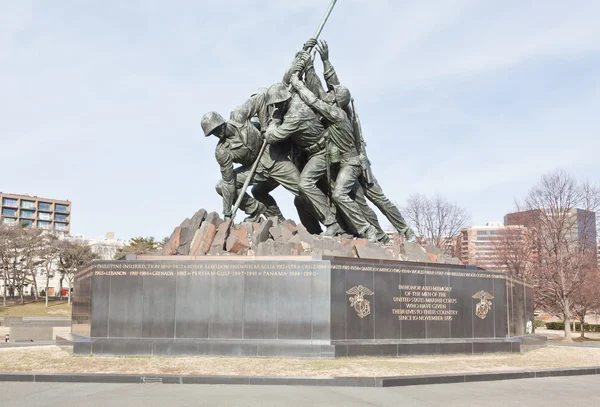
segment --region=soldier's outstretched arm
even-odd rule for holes
[[[333,85],[339,85],[341,84],[334,68],[329,59],[329,51],[327,42],[323,40],[316,46],[317,50],[321,57],[323,63],[324,69],[324,76],[328,89],[333,89]]]
[[[296,75],[303,67],[304,61],[302,57],[305,52],[301,51],[295,54],[295,56],[292,62],[289,67],[284,74],[282,81],[283,84],[288,85],[290,84],[290,79],[292,75]]]
[[[216,159],[220,166],[220,170],[222,179],[223,217],[230,218],[232,215],[232,207],[234,203],[236,194],[236,189],[235,185],[236,179],[235,173],[233,170],[233,158],[229,148],[222,145],[218,145],[215,154]]]
[[[257,115],[261,121],[261,126],[266,126],[268,123],[262,123],[265,119],[261,117],[262,109],[266,110],[266,92],[260,92],[247,100],[241,105],[235,108],[230,114],[230,121],[232,121],[236,124],[241,125],[256,115]]]
[[[283,122],[279,120],[271,120],[271,121],[265,132],[265,139],[268,144],[275,144],[286,140],[291,137],[294,133],[298,132],[299,128],[295,120],[288,119]]]
[[[348,119],[345,112],[336,106],[330,105],[317,98],[295,75],[292,75],[290,82],[300,97],[309,107],[323,116],[324,118],[333,123],[337,123]]]
[[[314,66],[314,59],[308,53],[302,56],[305,62],[304,68],[305,70],[305,82],[308,89],[312,92],[320,99],[324,99],[326,92],[324,88],[320,79],[316,73]]]
[[[290,83],[290,79],[292,75],[298,71],[298,64],[301,64],[303,62],[301,59],[303,53],[308,51],[313,48],[317,45],[317,40],[313,38],[309,38],[303,46],[302,51],[297,52],[288,69],[285,71],[282,82],[287,85]]]

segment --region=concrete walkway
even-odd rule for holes
[[[597,405],[600,400],[600,389],[597,376],[553,378],[418,386],[395,388],[298,387],[272,386],[204,385],[116,384],[21,383],[0,383],[0,407],[30,406],[35,407],[55,406],[70,407],[111,405],[135,407],[170,406],[257,406],[261,407],[278,406],[355,406],[452,407],[473,406],[482,407],[530,406],[559,407],[575,405]]]
[[[71,327],[54,327],[53,330],[53,339],[55,340],[57,335],[58,336],[63,336],[71,332]],[[10,328],[6,327],[0,327],[0,337],[1,341],[0,345],[1,347],[4,343],[4,339],[6,334],[9,334]]]
[[[572,342],[568,343],[563,341],[564,340],[565,332],[564,330],[551,330],[544,328],[536,328],[536,334],[542,335],[548,337],[548,344],[554,346],[564,346],[585,347],[600,348],[600,332],[585,332],[585,337],[589,339],[593,339],[598,341]],[[571,332],[571,339],[576,339],[580,338],[581,333],[579,332]]]

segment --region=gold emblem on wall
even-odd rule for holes
[[[360,286],[355,286],[345,292],[351,295],[349,299],[351,307],[355,307],[354,308],[361,319],[370,314],[370,302],[363,296],[368,295],[372,295],[375,293],[366,287],[359,285]]]
[[[479,299],[480,301],[476,306],[476,316],[482,319],[485,319],[492,306],[492,302],[490,300],[495,297],[489,293],[482,290],[473,295],[473,299]]]

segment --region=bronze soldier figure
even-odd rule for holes
[[[359,179],[360,185],[364,192],[364,196],[374,204],[389,221],[400,234],[404,235],[407,241],[414,242],[416,239],[414,232],[407,224],[396,205],[392,203],[386,195],[375,177],[371,174],[371,180],[367,181],[362,175]],[[335,70],[329,59],[329,49],[326,41],[322,41],[316,47],[321,57],[324,68],[324,76],[328,89],[333,90],[340,82]],[[311,84],[313,90],[318,87],[325,92],[317,76],[318,84],[313,82],[316,75],[312,66],[312,72],[310,72],[311,66],[307,62],[307,85]],[[363,164],[369,162],[363,147],[357,146],[361,150],[360,159]],[[360,133],[360,128],[355,127],[355,131]],[[357,119],[352,111],[353,119]],[[308,61],[308,57],[304,56],[305,61]],[[361,195],[360,191],[357,196]],[[323,93],[319,96],[323,97]],[[360,141],[364,144],[364,140]]]
[[[261,90],[232,112],[227,123],[217,112],[208,112],[202,118],[201,123],[205,136],[214,135],[219,138],[215,152],[215,156],[220,166],[222,178],[216,186],[217,191],[223,198],[223,214],[225,218],[230,218],[233,203],[249,174],[250,168],[256,159],[264,138],[259,129],[251,119],[257,115],[262,128],[266,127],[268,116],[266,101],[266,90]],[[260,159],[258,167],[252,181],[255,185],[252,191],[254,199],[244,192],[244,197],[240,206],[250,217],[249,221],[258,221],[261,215],[283,217],[279,208],[269,192],[280,185],[296,196],[295,202],[301,220],[307,216],[306,206],[299,197],[298,187],[300,176],[299,171],[280,149],[270,145]],[[242,164],[234,169],[233,163]]]
[[[338,208],[359,233],[371,241],[377,241],[377,231],[364,217],[358,205],[350,196],[353,187],[361,173],[361,169],[358,154],[355,143],[352,124],[345,110],[350,103],[351,95],[347,88],[337,84],[331,93],[326,95],[325,100],[321,100],[314,95],[299,78],[297,74],[292,74],[290,80],[300,99],[314,111],[321,115],[328,126],[326,143],[332,163],[339,162],[339,168],[332,194],[332,198]],[[320,177],[326,174],[321,172]]]
[[[300,194],[308,200],[318,219],[327,228],[323,235],[332,236],[343,233],[343,229],[338,224],[325,195],[316,185],[326,172],[326,167],[324,128],[319,119],[311,109],[301,100],[297,94],[292,95],[284,84],[279,83],[271,86],[267,93],[267,105],[274,106],[273,117],[265,133],[266,140],[271,145],[290,139],[307,154],[307,161],[300,175],[298,187]]]

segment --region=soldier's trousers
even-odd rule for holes
[[[358,203],[354,200],[350,196],[355,186],[356,182],[362,171],[359,165],[342,164],[339,169],[332,193],[333,200],[346,219],[354,226],[359,233],[363,233],[369,228],[370,224],[364,215]]]
[[[295,196],[294,202],[301,220],[309,222],[313,217],[307,208],[306,201],[300,197],[298,186],[300,178],[299,171],[291,161],[287,160],[282,160],[275,162],[272,168],[267,171],[264,170],[255,174],[252,183],[252,196],[245,192],[241,202],[240,207],[246,214],[250,215],[256,212],[258,205],[257,201],[261,202],[267,207],[266,216],[283,216],[275,200],[270,194],[272,190],[281,185]],[[250,173],[250,166],[235,167],[237,197],[242,191],[243,185]],[[216,186],[217,193],[222,196],[222,181],[220,180]]]
[[[376,214],[373,210],[368,204],[365,195],[365,191],[362,186],[358,181],[355,185],[354,199],[359,206],[363,215],[366,219],[368,223],[375,227],[377,230],[377,236],[378,240],[382,241],[386,240],[387,235],[383,230],[379,222]]]
[[[400,234],[404,234],[407,230],[409,228],[406,222],[396,205],[390,201],[384,193],[376,178],[373,176],[374,184],[371,186],[367,186],[361,176],[360,181],[365,197],[373,203],[389,221],[392,225]]]
[[[330,226],[337,221],[333,213],[325,195],[322,190],[318,188],[317,184],[319,180],[326,176],[327,170],[327,162],[324,150],[310,156],[303,169],[300,175],[300,179],[298,187],[300,193],[310,204],[318,220],[326,226]]]

